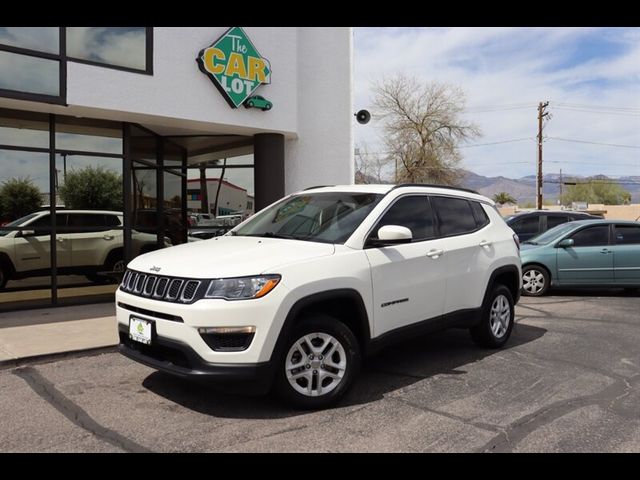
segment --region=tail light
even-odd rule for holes
[[[513,234],[513,239],[515,243],[518,250],[519,252],[520,250],[520,245],[519,238],[517,234]]]

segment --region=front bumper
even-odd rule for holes
[[[154,338],[152,345],[146,345],[130,340],[126,326],[119,325],[120,342],[118,348],[120,353],[133,360],[155,369],[181,378],[225,386],[234,391],[242,391],[259,394],[267,393],[273,381],[273,365],[271,361],[259,363],[211,363],[204,360],[189,346],[178,341],[158,336]]]

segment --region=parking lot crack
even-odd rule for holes
[[[632,387],[631,383],[639,376],[628,379],[621,379],[599,392],[594,394],[555,402],[520,418],[510,424],[501,432],[483,446],[476,451],[483,452],[494,452],[498,453],[511,452],[522,440],[535,431],[572,412],[586,406],[608,404],[610,408],[629,393]]]
[[[144,453],[152,452],[149,449],[125,437],[119,433],[103,426],[97,422],[83,409],[68,398],[61,392],[35,368],[31,367],[24,367],[13,370],[12,373],[25,381],[33,391],[46,401],[74,424],[87,431],[97,438],[106,442],[127,452]]]

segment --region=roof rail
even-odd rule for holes
[[[467,192],[480,195],[480,193],[474,190],[469,189],[461,187],[450,186],[446,185],[431,184],[417,183],[402,183],[404,184],[399,184],[393,187],[392,190],[397,188],[406,187],[429,187],[447,189],[464,191]]]
[[[312,189],[328,187],[332,187],[336,185],[318,185],[316,186],[308,187],[302,190],[303,191],[309,190]]]

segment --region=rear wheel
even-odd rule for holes
[[[481,320],[479,324],[471,328],[470,332],[473,339],[478,345],[488,348],[497,348],[501,347],[506,343],[510,336],[514,325],[514,304],[513,297],[510,290],[504,285],[499,284],[494,287],[483,308]]]
[[[548,291],[550,284],[550,275],[546,269],[537,265],[530,265],[523,267],[522,272],[523,285],[522,290],[523,294],[527,296],[542,296]]]
[[[5,287],[8,280],[8,276],[6,267],[4,265],[0,264],[0,290],[5,288],[3,287]]]
[[[360,350],[357,340],[349,328],[337,319],[327,315],[318,314],[308,318],[295,327],[284,348],[277,365],[276,382],[276,391],[283,400],[300,408],[307,409],[319,409],[329,407],[341,399],[351,387],[359,370],[361,361]]]

